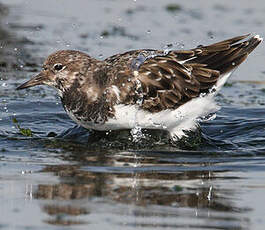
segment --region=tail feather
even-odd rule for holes
[[[243,62],[252,51],[261,43],[263,39],[259,37],[259,35],[254,36],[244,41],[249,35],[240,36],[220,42],[208,46],[204,46],[197,48],[203,51],[193,59],[189,61],[185,62],[185,64],[192,63],[197,63],[206,64],[207,68],[219,71],[221,75],[230,72]],[[196,49],[193,50],[196,52]]]
[[[263,40],[259,35],[257,35],[250,38],[250,39],[245,42],[242,43],[245,47],[242,48],[241,52],[246,54],[250,54]]]

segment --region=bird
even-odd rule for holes
[[[247,34],[235,37],[209,45],[200,45],[193,49],[181,50],[166,50],[144,49],[134,50],[114,55],[102,60],[98,60],[81,51],[73,50],[58,50],[47,57],[39,74],[17,87],[19,90],[39,85],[46,85],[55,89],[60,97],[63,107],[71,119],[84,128],[98,131],[145,129],[166,130],[173,141],[179,140],[186,135],[186,130],[196,129],[198,122],[198,118],[203,117],[217,110],[214,98],[231,74],[263,40],[260,36]]]

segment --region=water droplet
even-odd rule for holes
[[[99,54],[98,56],[99,58],[103,58],[103,54]]]
[[[197,118],[197,121],[202,122],[210,121],[215,119],[216,117],[216,113],[210,113],[210,114]]]
[[[215,93],[217,89],[218,88],[214,85],[209,91],[209,93]]]
[[[178,49],[184,49],[185,45],[183,44],[185,43],[178,42],[174,43],[174,44],[177,50]]]
[[[170,49],[166,49],[162,51],[164,52],[163,53],[165,56],[168,55],[171,50]]]
[[[27,170],[29,171],[25,170],[23,170],[22,169],[21,174],[28,174],[32,173],[32,170]]]
[[[173,46],[173,44],[168,44],[163,48],[172,48]]]
[[[205,93],[202,93],[198,96],[200,97],[204,97],[208,94]]]
[[[147,30],[147,33],[150,34],[151,32],[151,30]]]
[[[133,139],[132,141],[137,143],[138,142],[139,142],[144,136],[142,132],[142,128],[140,126],[136,126],[132,129],[131,129],[130,133],[131,133]]]
[[[138,98],[136,102],[139,106],[141,106],[143,102],[143,91],[141,81],[137,79],[136,82],[136,95],[138,95]]]
[[[165,56],[169,54],[168,53],[172,50],[173,44],[168,44],[166,45],[165,45],[163,49],[163,53]]]
[[[232,62],[232,65],[235,66],[235,62]]]
[[[214,187],[210,186],[208,196],[207,194],[207,199],[210,201],[212,197],[212,188]]]
[[[208,35],[210,38],[211,39],[215,38],[214,37],[214,34],[211,30],[210,32],[209,30]]]

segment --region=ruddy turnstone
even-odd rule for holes
[[[133,129],[137,127],[148,129],[166,129],[174,140],[185,135],[183,130],[195,128],[197,118],[208,114],[216,109],[213,97],[225,82],[229,76],[247,57],[258,45],[263,40],[257,35],[247,39],[248,35],[236,37],[207,46],[201,46],[188,50],[180,50],[162,51],[147,49],[131,51],[109,57],[102,61],[93,58],[82,52],[73,50],[61,50],[49,55],[44,64],[42,70],[39,74],[17,88],[22,89],[38,85],[47,85],[56,89],[61,99],[64,109],[76,123],[88,129],[101,130]]]

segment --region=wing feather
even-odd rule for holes
[[[165,55],[162,51],[148,50],[140,50],[132,51],[107,58],[105,61],[109,68],[108,74],[112,79],[111,83],[117,86],[120,90],[120,99],[119,103],[128,104],[135,104],[140,93],[143,98],[142,108],[152,112],[158,112],[164,109],[175,109],[193,98],[197,97],[202,93],[207,93],[217,82],[221,75],[234,69],[245,60],[248,55],[262,41],[256,36],[244,41],[249,35],[244,35],[206,46],[200,46],[194,49],[188,50],[182,50],[172,51]],[[139,56],[148,54],[148,52],[154,54],[151,58],[147,58],[136,68],[131,66]],[[137,82],[141,84],[141,91],[137,86]]]

